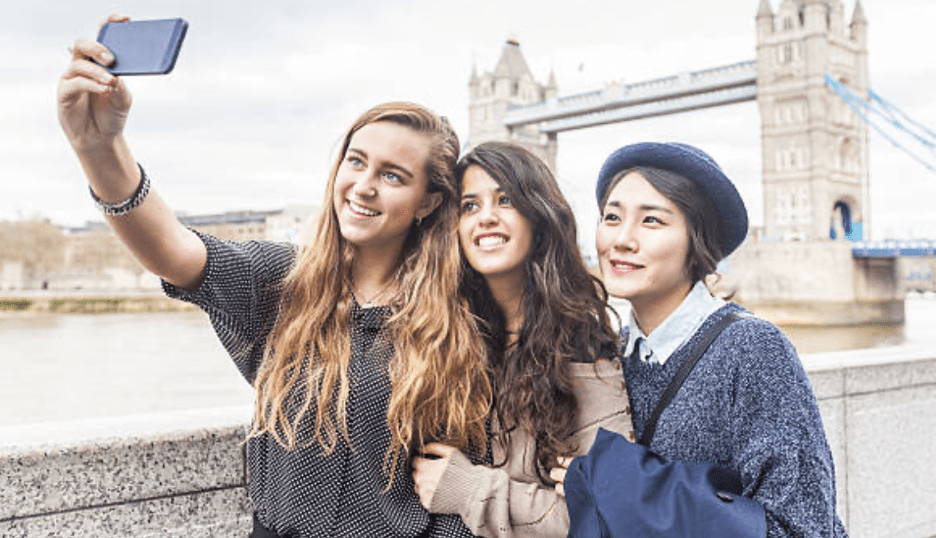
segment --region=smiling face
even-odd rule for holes
[[[335,180],[333,202],[342,236],[357,248],[395,249],[399,253],[415,219],[427,217],[441,202],[441,194],[428,192],[429,181],[426,172],[426,164],[432,147],[429,136],[402,125],[386,121],[380,121],[363,126],[352,135],[346,152],[339,166]]]
[[[460,206],[459,237],[461,246],[468,263],[490,283],[495,280],[515,282],[521,290],[524,276],[524,265],[532,249],[533,235],[531,222],[513,206],[507,193],[493,178],[479,166],[473,164],[464,171]]]
[[[642,329],[648,334],[674,310],[687,295],[694,283],[689,275],[688,258],[690,243],[686,219],[681,210],[652,186],[639,172],[632,171],[625,174],[610,191],[603,209],[596,239],[596,245],[605,286],[610,295],[628,300]]]

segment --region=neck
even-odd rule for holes
[[[359,303],[363,304],[367,302],[373,301],[380,305],[388,297],[392,296],[391,284],[399,265],[400,252],[390,249],[356,247],[352,264],[352,276],[353,290]]]
[[[486,278],[487,285],[505,318],[506,326],[508,333],[508,343],[515,341],[523,322],[523,311],[521,306],[524,284],[522,277],[518,278]]]
[[[631,300],[630,302],[634,317],[638,326],[644,335],[648,336],[665,321],[668,316],[674,312],[688,295],[692,288],[692,284],[680,293],[674,294],[668,297],[663,298],[655,297],[646,298],[642,300]]]

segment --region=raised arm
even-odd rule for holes
[[[113,62],[113,57],[104,46],[91,39],[80,38],[72,46],[72,60],[59,82],[57,103],[59,121],[87,176],[92,192],[105,204],[119,204],[134,197],[143,180],[141,168],[137,164],[122,133],[133,100],[123,81],[92,60],[108,65]],[[106,216],[106,220],[135,256],[147,269],[180,288],[192,289],[201,281],[206,264],[206,249],[199,237],[183,226],[155,190],[151,189],[139,205],[120,216]],[[127,17],[114,15],[107,19],[111,22],[127,21]]]

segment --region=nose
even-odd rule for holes
[[[629,223],[623,223],[619,228],[617,233],[614,237],[613,248],[617,250],[629,252],[637,252],[639,244],[637,238],[636,230],[634,225]]]
[[[478,212],[479,223],[484,226],[491,226],[496,225],[499,221],[499,217],[496,208],[491,204],[482,204],[482,205]]]
[[[370,198],[375,196],[377,191],[376,186],[376,179],[374,174],[367,173],[359,176],[353,187],[353,192],[358,196],[365,198]]]

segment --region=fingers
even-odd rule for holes
[[[449,458],[456,448],[451,446],[436,442],[433,442],[426,445],[422,450],[423,454],[437,456],[443,458]]]
[[[99,29],[109,22],[125,22],[130,20],[130,17],[122,14],[116,13],[112,13],[105,19],[100,23],[98,29]]]
[[[440,469],[438,464],[440,460],[436,460],[419,457],[415,457],[412,463],[414,471],[413,472],[414,490],[420,498],[420,502],[425,509],[429,510],[431,506],[435,491],[442,473],[444,470],[444,466]]]
[[[567,470],[564,468],[552,468],[549,473],[550,479],[558,483],[564,482],[565,475]]]
[[[76,59],[70,64],[68,68],[63,74],[62,79],[84,78],[106,86],[112,86],[116,84],[116,77],[110,73],[103,67],[93,62],[83,59]]]
[[[103,45],[89,38],[84,37],[76,40],[71,48],[72,56],[73,61],[92,59],[102,65],[110,65],[114,60],[113,54]]]
[[[556,483],[554,487],[556,492],[560,495],[564,496],[564,480],[566,473],[566,468],[562,467],[558,467],[550,470],[549,476]]]
[[[564,468],[568,468],[572,461],[573,461],[574,457],[563,457],[561,456],[557,458],[558,460],[559,465]]]

